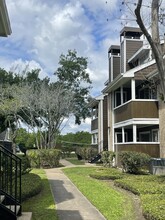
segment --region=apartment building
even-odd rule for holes
[[[91,127],[92,141],[91,145],[98,148],[98,151],[99,153],[103,151],[104,150],[108,150],[108,135],[107,131],[108,127],[107,128],[108,123],[107,112],[107,96],[105,95],[100,95],[92,100],[89,105],[91,109]]]
[[[107,108],[106,112],[107,116],[107,129],[106,133],[108,138],[107,142],[108,149],[116,152],[117,153],[124,150],[141,152],[146,153],[153,157],[165,157],[165,126],[163,122],[165,115],[165,109],[164,102],[160,101],[159,96],[159,81],[157,68],[150,46],[144,37],[142,32],[139,28],[131,27],[124,27],[120,33],[120,45],[111,45],[108,51],[109,67],[109,77],[108,82],[102,92],[103,96],[101,97],[106,97],[107,104]],[[98,122],[98,134],[102,128]],[[92,120],[91,132],[93,132],[93,118]],[[101,99],[97,101],[100,103]],[[99,110],[97,114],[99,117]]]

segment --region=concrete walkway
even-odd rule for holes
[[[54,197],[55,202],[58,216],[59,216],[59,220],[106,220],[103,216],[86,198],[77,188],[67,177],[63,172],[61,168],[54,168],[52,169],[45,169],[46,174],[51,186],[52,193]],[[74,167],[74,165],[65,160],[61,160],[60,163],[61,163],[65,166],[70,167]]]

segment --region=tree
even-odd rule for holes
[[[84,120],[89,114],[89,109],[87,106],[88,99],[91,81],[87,72],[87,67],[88,61],[87,63],[87,58],[77,56],[77,52],[74,50],[69,50],[67,55],[62,54],[59,61],[60,67],[56,70],[55,75],[57,76],[58,82],[62,84],[65,88],[67,90],[71,90],[74,96],[73,98],[73,102],[74,106],[73,113],[75,117],[75,123],[80,124],[81,124],[81,120]]]
[[[62,135],[60,136],[60,140],[64,142],[65,144],[65,142],[69,142],[73,144],[72,145],[75,143],[82,144],[83,146],[83,142],[85,144],[89,144],[90,146],[91,142],[91,134],[88,132],[83,131],[79,131],[79,132],[74,133],[76,134],[72,133],[67,133],[66,135]]]
[[[165,61],[164,57],[165,53],[165,46],[162,46],[160,35],[160,30],[164,22],[164,14],[161,10],[161,5],[163,1],[161,0],[151,0],[151,4],[147,1],[139,0],[133,2],[125,0],[126,1],[122,1],[122,4],[128,5],[127,6],[136,19],[136,21],[150,45],[155,59],[158,71],[158,74],[160,86],[160,96],[163,101],[165,97]],[[150,9],[150,11],[151,23],[147,24],[145,23],[146,19],[145,20],[142,14],[143,10],[144,7],[146,9],[144,10]],[[132,6],[134,7],[135,5],[134,14],[132,10],[133,10]],[[151,28],[151,34],[149,30],[149,29],[149,25]]]
[[[86,70],[87,68],[87,58],[78,57],[76,51],[68,51],[68,55],[61,55],[59,63],[60,65],[56,72],[57,78],[57,82],[50,82],[50,79],[47,77],[41,80],[39,77],[40,70],[33,70],[29,72],[23,71],[22,75],[4,71],[4,70],[0,71],[2,81],[0,83],[0,90],[2,90],[0,97],[0,110],[1,122],[5,118],[9,119],[8,126],[14,125],[13,126],[15,133],[18,128],[18,122],[22,121],[34,133],[36,133],[36,144],[38,148],[51,148],[56,146],[57,135],[59,135],[62,123],[64,119],[68,118],[72,115],[75,115],[76,123],[80,124],[82,119],[86,118],[89,112],[87,105],[87,100],[91,82],[89,78],[89,75]]]
[[[151,22],[152,35],[150,35],[148,31],[143,22],[140,11],[141,11],[142,5],[143,0],[138,0],[138,2],[135,11],[137,22],[143,33],[146,37],[152,49],[153,54],[156,61],[157,67],[159,74],[162,97],[164,101],[165,91],[165,66],[164,53],[165,55],[164,47],[161,46],[159,30],[159,12],[161,0],[152,0],[151,9],[151,18],[152,24]]]

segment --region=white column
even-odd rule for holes
[[[133,125],[133,142],[137,142],[137,126],[135,125]]]
[[[123,104],[123,86],[120,87],[121,99],[121,104]]]
[[[132,100],[135,100],[135,80],[133,78],[131,81],[131,90],[132,96]]]
[[[124,127],[122,127],[122,143],[125,143],[125,136],[124,131]]]

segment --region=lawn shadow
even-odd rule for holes
[[[60,220],[82,220],[85,219],[81,216],[79,211],[77,210],[57,210],[57,213]]]
[[[64,186],[64,182],[61,180],[55,180],[49,179],[49,181],[51,188],[54,199],[56,204],[62,203],[62,202],[70,200],[74,198],[73,194],[67,191],[65,187]]]

